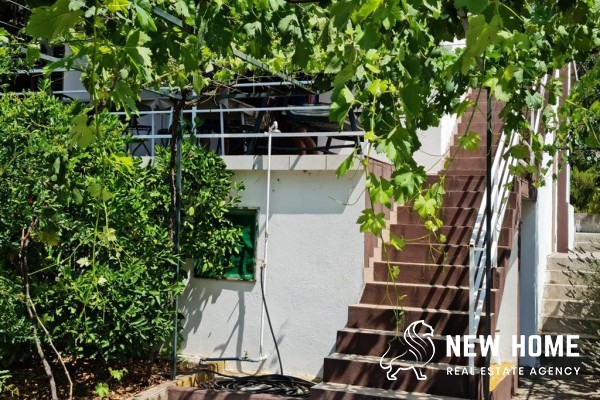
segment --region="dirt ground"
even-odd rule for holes
[[[133,360],[113,363],[108,366],[102,362],[92,361],[69,361],[67,367],[74,383],[73,398],[79,400],[88,400],[99,399],[95,392],[95,388],[98,383],[107,383],[110,391],[108,399],[113,400],[120,400],[128,398],[151,387],[159,384],[169,379],[171,370],[169,361],[159,361],[153,366],[151,374],[147,374],[145,363],[138,360]],[[0,399],[40,400],[51,398],[48,379],[39,363],[31,362],[32,365],[14,369],[10,371],[12,378],[9,383],[15,384],[18,393],[12,397],[9,393],[0,394]],[[53,362],[53,373],[56,381],[60,399],[68,399],[68,384],[61,366]],[[114,369],[128,369],[119,383],[112,378],[108,370],[109,366]],[[179,363],[178,368],[178,373],[185,373],[193,371],[194,365],[187,363]]]

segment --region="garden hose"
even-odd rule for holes
[[[307,398],[310,394],[310,389],[314,384],[311,382],[294,377],[276,374],[269,375],[249,376],[233,376],[224,374],[208,369],[202,369],[201,371],[214,378],[210,380],[198,383],[198,387],[202,389],[217,390],[223,390],[233,392],[240,392],[254,394],[260,394],[281,395],[290,397]],[[214,375],[218,375],[221,378],[215,379]]]

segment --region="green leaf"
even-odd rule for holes
[[[348,156],[339,166],[336,170],[336,175],[338,178],[346,174],[348,170],[352,169],[354,166],[354,160],[356,156],[356,150],[354,150],[353,153]]]
[[[510,148],[508,152],[510,155],[516,159],[524,159],[528,157],[530,152],[528,146],[526,145],[515,145]]]
[[[82,149],[86,149],[90,145],[96,140],[96,136],[94,131],[91,127],[86,124],[88,119],[86,113],[82,112],[76,116],[72,120],[72,126],[70,132],[70,138],[74,145],[78,145]]]
[[[345,86],[344,86],[342,90],[335,95],[334,96],[332,104],[330,108],[330,113],[329,117],[332,122],[337,122],[341,125],[346,118],[349,112],[352,107],[354,101],[354,97],[351,91]]]
[[[98,383],[95,387],[95,391],[97,395],[101,398],[107,397],[109,394],[109,388],[108,384],[104,383]]]
[[[374,12],[377,8],[379,8],[383,1],[384,0],[366,0],[366,1],[361,7],[358,11],[357,15],[362,19],[366,18],[368,16]]]
[[[474,151],[478,149],[481,138],[478,133],[473,131],[469,131],[468,133],[464,135],[459,137],[459,147],[467,150]]]
[[[390,237],[389,244],[399,251],[403,249],[405,245],[405,239],[394,234],[395,233],[390,232]]]
[[[372,209],[366,209],[362,211],[362,215],[358,218],[357,223],[360,224],[360,232],[367,232],[371,233],[375,235],[379,235],[383,230],[386,226],[386,221],[385,216],[382,212],[375,214]]]
[[[335,28],[340,29],[346,25],[349,19],[351,14],[357,5],[358,2],[354,0],[341,0],[336,2],[331,6],[330,11],[331,18],[332,24]]]
[[[469,12],[474,14],[478,14],[485,10],[489,4],[489,0],[454,0],[454,4],[456,8],[466,7]]]
[[[35,38],[53,39],[63,34],[80,22],[83,12],[80,10],[69,10],[69,0],[59,0],[51,6],[45,6],[33,8],[31,16],[24,31]]]
[[[88,188],[88,191],[94,198],[101,199],[104,201],[107,201],[113,196],[111,192],[107,189],[101,185],[97,183],[93,183],[95,184],[91,184]]]
[[[434,216],[436,208],[436,201],[433,199],[427,199],[423,196],[421,194],[416,201],[413,208],[419,214],[421,218],[426,218],[430,216]]]
[[[527,106],[532,109],[537,109],[541,108],[543,104],[543,100],[541,95],[538,91],[533,93],[527,92],[525,101],[526,101]]]
[[[51,227],[47,227],[42,230],[40,237],[40,240],[44,243],[50,246],[55,246],[59,244],[60,242],[60,235],[59,231]]]
[[[129,6],[129,0],[110,0],[106,1],[106,6],[108,10],[114,13],[115,12],[123,12],[127,10]]]

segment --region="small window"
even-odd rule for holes
[[[233,208],[226,215],[234,225],[239,226],[243,232],[238,247],[238,252],[230,255],[231,267],[225,270],[222,279],[235,280],[254,280],[254,276],[256,260],[256,246],[258,219],[258,209],[248,208]],[[206,271],[202,271],[198,268],[195,268],[196,276],[200,278],[216,278]]]

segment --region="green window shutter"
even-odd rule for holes
[[[243,232],[237,247],[238,252],[227,256],[231,262],[231,266],[225,270],[222,279],[235,280],[253,280],[255,271],[256,259],[256,250],[258,215],[258,209],[250,208],[233,208],[226,215],[229,220],[236,226],[240,227]],[[198,267],[194,268],[196,277],[203,278],[215,278],[209,271],[203,271]]]

